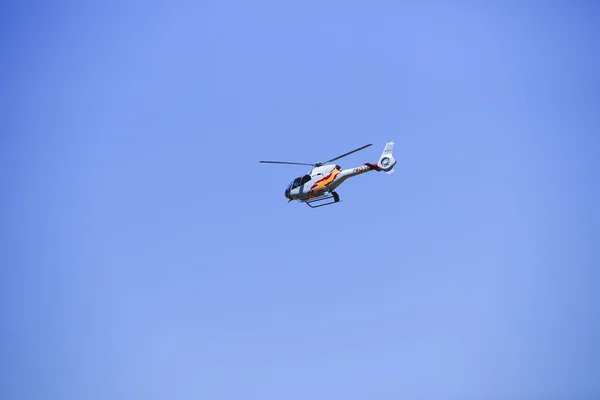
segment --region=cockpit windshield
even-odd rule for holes
[[[296,178],[290,185],[290,189],[294,189],[298,187],[303,185],[309,181],[310,181],[311,177],[311,176],[307,174],[301,177]]]

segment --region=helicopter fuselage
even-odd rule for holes
[[[291,200],[297,200],[302,201],[322,196],[332,192],[344,181],[349,178],[372,170],[378,167],[372,164],[366,164],[359,167],[342,170],[339,165],[327,165],[316,167],[306,174],[293,180],[288,186],[285,191],[285,197]]]

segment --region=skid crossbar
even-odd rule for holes
[[[333,192],[330,194],[307,200],[305,202],[308,206],[312,208],[316,208],[332,204],[339,202],[339,195],[335,192]],[[315,204],[325,201],[331,200],[332,199],[334,200],[329,202],[320,204]]]

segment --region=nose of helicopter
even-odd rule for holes
[[[290,191],[289,186],[285,191],[285,196],[287,199],[291,199],[290,196]]]

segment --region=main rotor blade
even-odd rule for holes
[[[324,163],[328,163],[339,159],[353,153],[368,147],[372,145],[373,144],[368,144],[364,146],[344,154],[337,157],[324,162]]]
[[[271,161],[260,161],[260,163],[264,163],[279,164],[286,164],[299,165],[303,165],[314,166],[314,164],[303,163],[289,162]]]

